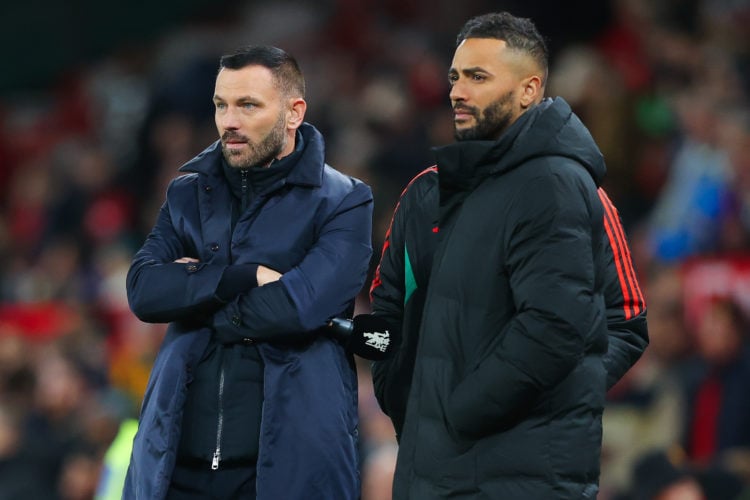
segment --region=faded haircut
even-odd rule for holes
[[[303,75],[296,60],[288,53],[278,47],[263,45],[253,45],[240,48],[234,53],[222,56],[220,60],[219,69],[239,70],[248,66],[258,65],[269,69],[284,95],[288,97],[305,97],[305,83]]]
[[[516,17],[507,12],[498,12],[477,16],[467,21],[457,36],[456,46],[460,45],[463,41],[469,38],[489,38],[505,41],[508,48],[526,53],[535,61],[543,72],[545,81],[548,68],[549,53],[546,42],[532,21],[527,18]]]

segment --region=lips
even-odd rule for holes
[[[470,109],[464,108],[454,108],[454,121],[464,121],[469,119],[473,117],[474,113]]]
[[[230,150],[239,149],[246,145],[246,142],[242,141],[227,141],[223,143],[225,148]]]
[[[224,148],[228,150],[236,150],[241,148],[247,144],[248,142],[247,138],[231,132],[225,132],[222,137],[222,143]]]

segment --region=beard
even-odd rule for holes
[[[514,119],[513,113],[510,104],[513,98],[514,92],[510,91],[498,99],[489,104],[483,111],[475,107],[470,107],[458,106],[462,109],[465,110],[475,117],[476,123],[473,127],[463,129],[459,129],[454,126],[454,136],[457,141],[478,140],[493,140],[498,138],[510,125]]]
[[[238,134],[234,131],[225,131],[221,138],[223,155],[228,165],[233,168],[244,169],[257,166],[264,167],[271,163],[282,151],[286,144],[286,139],[283,113],[280,113],[278,120],[272,129],[266,136],[256,143],[251,142],[249,138]],[[248,145],[249,151],[241,150],[241,151],[226,149],[226,143],[228,140],[243,141]]]

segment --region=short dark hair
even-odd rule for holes
[[[305,97],[305,83],[303,75],[296,60],[288,53],[277,47],[265,45],[251,45],[240,48],[233,53],[221,57],[219,70],[224,69],[236,70],[255,65],[262,66],[270,70],[283,93],[288,96],[294,96]]]
[[[537,29],[534,23],[529,19],[514,16],[507,12],[490,13],[474,17],[466,22],[457,37],[456,46],[460,45],[467,38],[491,38],[505,41],[509,48],[525,52],[529,54],[546,74],[548,67],[548,61],[549,57],[547,45],[544,39]]]

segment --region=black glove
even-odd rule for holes
[[[329,328],[332,335],[343,343],[348,351],[368,360],[377,361],[390,357],[396,346],[397,334],[382,317],[369,314],[361,314],[356,316],[351,320],[343,318],[333,318],[329,324]]]

